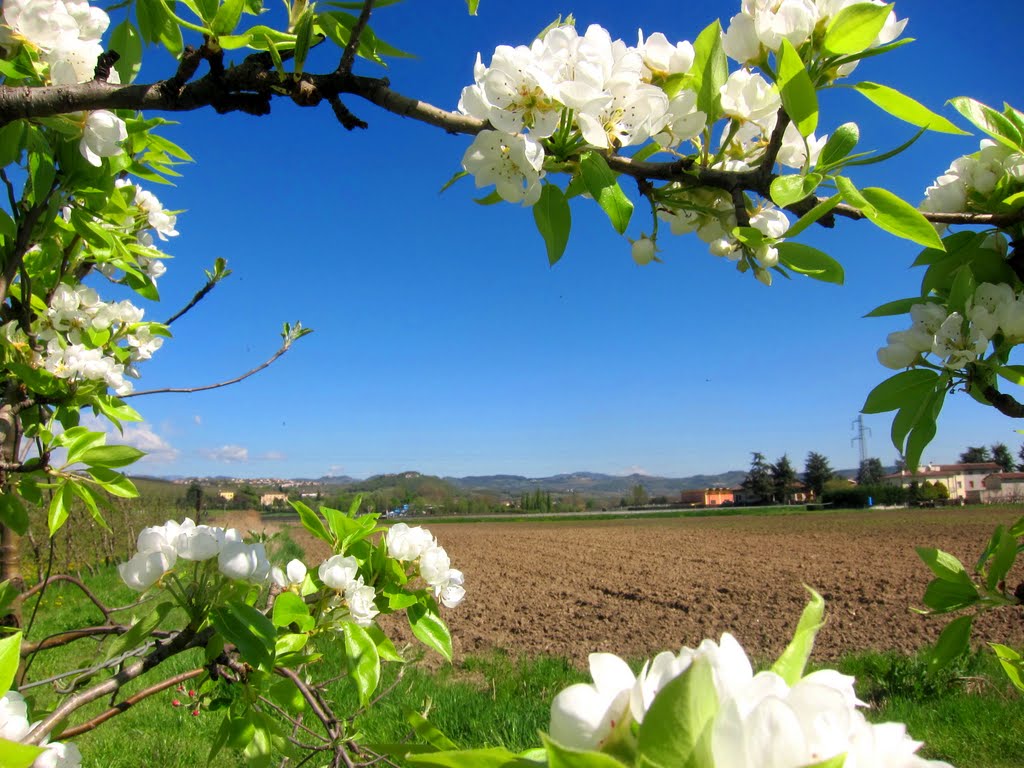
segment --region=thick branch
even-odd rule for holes
[[[982,391],[984,396],[996,410],[1003,414],[1012,418],[1024,418],[1024,405],[1011,396],[998,391],[995,387],[988,385]]]

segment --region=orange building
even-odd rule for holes
[[[680,492],[680,503],[689,506],[720,506],[727,503],[732,504],[735,500],[733,490],[726,488],[704,488],[706,489],[686,490]]]

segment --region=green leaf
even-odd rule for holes
[[[311,4],[305,8],[294,27],[296,38],[293,57],[295,72],[301,75],[311,46],[316,15]]]
[[[938,303],[939,299],[932,297],[924,297],[919,296],[891,301],[877,307],[862,317],[878,317],[898,315],[908,313],[915,305],[926,303]]]
[[[393,643],[375,623],[370,626],[365,628],[377,647],[378,654],[383,661],[402,663],[405,660],[395,647]]]
[[[811,599],[803,611],[792,640],[772,667],[772,671],[784,679],[788,685],[792,686],[802,678],[817,633],[824,623],[824,601],[821,595],[809,587],[805,587],[811,595]]]
[[[959,135],[969,135],[947,119],[933,112],[915,100],[890,87],[871,82],[862,82],[851,86],[867,99],[894,117],[915,126],[937,132]]]
[[[309,609],[304,600],[293,592],[287,591],[281,593],[275,598],[272,615],[272,624],[277,627],[287,627],[293,623],[297,625],[302,632],[309,632],[315,625],[315,620],[310,614]]]
[[[242,602],[230,601],[213,609],[211,617],[212,624],[223,637],[238,648],[244,660],[256,667],[269,672],[273,665],[276,631],[270,620],[256,609]]]
[[[308,532],[314,536],[332,545],[334,541],[332,537],[327,531],[317,513],[300,501],[290,501],[291,506],[295,509],[299,516],[301,522]]]
[[[114,446],[99,446],[91,448],[82,453],[79,458],[81,462],[94,467],[117,468],[129,465],[146,455],[142,450],[126,445],[118,445]]]
[[[453,751],[458,749],[457,745],[422,715],[412,710],[406,710],[404,714],[407,722],[419,740],[428,744],[439,751]]]
[[[854,123],[850,122],[839,126],[828,139],[819,155],[817,163],[817,168],[827,168],[846,158],[859,142],[859,127]]]
[[[109,660],[137,647],[151,634],[174,608],[175,604],[169,601],[161,603],[153,610],[140,619],[125,633],[116,638],[108,647],[103,660]]]
[[[953,279],[946,304],[951,312],[955,311],[965,313],[968,302],[973,300],[977,285],[971,268],[967,263],[957,268],[953,273]]]
[[[102,515],[99,509],[99,504],[108,504],[107,499],[101,495],[98,491],[87,485],[81,482],[71,482],[70,486],[75,495],[79,497],[85,505],[94,521],[107,531],[112,533],[112,530]]]
[[[928,655],[929,672],[934,672],[944,668],[955,659],[969,650],[969,641],[973,616],[967,615],[956,618],[950,622],[942,631],[935,646]]]
[[[20,645],[22,636],[21,632],[17,632],[0,640],[0,697],[6,694],[11,688],[20,663]]]
[[[939,249],[943,248],[942,242],[934,227],[918,210],[889,191],[881,188],[866,188],[860,191],[870,207],[861,209],[866,217],[884,231],[927,247]]]
[[[225,0],[218,10],[211,25],[211,28],[215,36],[227,35],[234,31],[240,21],[244,5],[245,0]]]
[[[462,170],[455,173],[442,187],[439,191],[439,194],[444,192],[458,181],[471,175],[466,170]]]
[[[100,467],[91,467],[86,471],[97,483],[101,487],[110,494],[122,498],[137,498],[139,494],[134,484],[125,476],[111,469]]]
[[[842,201],[842,194],[836,194],[818,203],[811,209],[800,217],[783,235],[784,238],[793,238],[800,234],[813,224],[829,213],[833,209]]]
[[[697,108],[706,114],[708,126],[712,124],[722,115],[720,89],[726,83],[728,76],[728,61],[721,44],[722,32],[720,22],[716,20],[703,29],[694,42],[694,61],[690,71],[693,76],[691,88],[697,93]]]
[[[997,374],[1009,381],[1020,386],[1024,386],[1024,366],[1016,365],[1003,366],[997,369]]]
[[[1015,537],[1000,528],[996,544],[988,570],[986,585],[989,590],[996,590],[1015,562],[1017,555],[1017,546]]]
[[[771,198],[779,207],[785,207],[804,199],[814,192],[823,179],[819,173],[811,173],[806,175],[788,175],[776,177],[771,183],[770,192]]]
[[[63,480],[57,486],[50,503],[48,513],[48,522],[49,534],[51,539],[65,523],[69,515],[73,492],[69,486],[71,480]]]
[[[43,748],[11,741],[5,738],[0,737],[0,768],[30,768],[37,758],[45,752]]]
[[[936,389],[924,399],[925,405],[921,410],[917,419],[910,431],[904,454],[904,459],[908,469],[916,469],[924,449],[934,438],[937,432],[937,419],[942,407],[946,393],[945,387],[949,380],[948,374],[942,378]]]
[[[417,604],[409,607],[406,612],[409,623],[413,633],[420,641],[443,656],[447,661],[451,661],[452,652],[451,637],[448,629],[437,613],[422,604]]]
[[[469,15],[477,15],[478,8],[479,4],[479,0],[466,0]]]
[[[921,369],[914,369],[898,373],[876,386],[868,396],[860,412],[867,414],[896,410],[923,397],[935,388],[939,375],[933,371]]]
[[[931,581],[926,589],[923,601],[933,613],[945,613],[970,606],[978,602],[979,597],[975,588],[972,584],[956,583],[937,578]]]
[[[859,2],[844,8],[837,14],[833,16],[826,30],[823,46],[828,53],[838,55],[858,53],[872,46],[885,24],[894,4],[878,6],[867,2]]]
[[[118,53],[119,57],[114,66],[119,76],[121,83],[126,84],[131,83],[135,78],[141,66],[142,50],[142,43],[139,32],[129,20],[125,19],[114,30],[111,34],[109,47]]]
[[[639,765],[655,768],[701,768],[712,764],[710,732],[719,706],[711,663],[706,657],[696,657],[685,672],[672,680],[659,691],[645,715],[638,732]]]
[[[21,502],[13,492],[5,492],[0,495],[0,524],[10,528],[19,535],[23,535],[28,531],[29,519],[27,512]]]
[[[844,271],[842,265],[830,256],[808,245],[791,241],[787,241],[777,244],[779,262],[791,270],[817,280],[840,285],[844,283]]]
[[[545,734],[541,734],[547,757],[547,768],[627,768],[624,764],[610,754],[594,751],[578,751],[563,746],[552,740]]]
[[[916,547],[916,551],[921,559],[938,578],[949,582],[965,584],[974,587],[971,579],[962,563],[954,556],[936,548]]]
[[[616,174],[610,169],[605,158],[597,152],[590,151],[583,154],[580,160],[580,170],[587,190],[605,212],[616,231],[623,235],[630,221],[633,205],[623,192],[618,183]]]
[[[952,106],[979,129],[1006,146],[1018,151],[1022,151],[1022,133],[1012,121],[997,111],[973,99],[966,97],[957,97],[948,101]]]
[[[563,256],[568,240],[571,227],[571,215],[568,203],[562,190],[554,184],[544,183],[539,200],[533,207],[533,214],[536,225],[545,242],[549,264],[553,266]]]
[[[348,674],[355,682],[361,706],[367,706],[380,681],[380,661],[376,644],[365,629],[351,622],[345,622],[343,630],[346,654],[348,658]]]
[[[1024,692],[1024,664],[1019,653],[1013,649],[1007,646],[990,642],[990,646],[995,653],[1004,671],[1015,687]]]
[[[783,106],[802,136],[807,137],[816,129],[818,122],[818,102],[816,92],[809,75],[796,49],[788,39],[782,38],[781,46],[777,54],[778,73],[777,84],[779,88]]]
[[[405,760],[413,765],[434,766],[441,768],[542,768],[537,762],[525,759],[502,747],[494,747],[456,751],[443,751],[418,754],[407,754]],[[616,763],[614,768],[623,768],[620,764]]]

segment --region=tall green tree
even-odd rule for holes
[[[1011,453],[1006,445],[1002,443],[995,443],[991,448],[992,461],[998,464],[1003,472],[1013,472],[1016,466]]]
[[[863,485],[876,485],[882,483],[885,472],[881,461],[877,458],[868,458],[861,462],[858,471],[856,479],[858,484]]]
[[[813,451],[808,453],[805,463],[804,481],[817,499],[821,496],[825,483],[835,475],[835,471],[831,467],[829,461],[824,455]]]
[[[985,446],[969,446],[959,457],[960,463],[982,463],[993,461],[989,448]]]
[[[773,494],[773,486],[771,472],[771,466],[765,459],[764,453],[753,452],[750,470],[741,485],[745,490],[759,502],[770,502]]]
[[[647,491],[643,485],[638,483],[632,487],[630,495],[630,501],[633,506],[642,506],[647,503],[649,496]]]
[[[791,503],[794,490],[797,480],[797,474],[790,461],[787,454],[783,454],[771,467],[772,496],[774,500],[786,504]]]

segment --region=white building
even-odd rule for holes
[[[1000,472],[1000,466],[993,462],[978,463],[947,464],[937,465],[921,465],[916,472],[912,473],[906,470],[889,475],[882,478],[888,483],[908,489],[914,482],[920,485],[925,482],[940,483],[947,488],[951,500],[962,500],[972,503],[982,502],[986,478]]]

